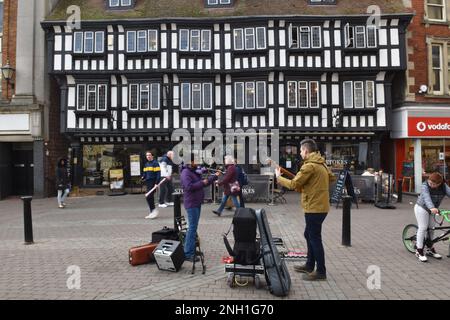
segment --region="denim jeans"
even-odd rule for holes
[[[197,207],[191,208],[186,209],[187,213],[188,224],[188,228],[186,233],[184,247],[184,254],[187,259],[194,256],[196,244],[196,239],[197,231],[200,215],[201,210],[201,206]]]
[[[231,196],[233,203],[236,208],[239,208],[240,206],[240,205],[237,199],[237,196],[231,195],[225,195],[225,193],[222,199],[221,203],[217,211],[221,213],[223,211],[227,201],[230,196]]]
[[[65,200],[70,191],[68,188],[64,190],[58,190],[57,200],[59,205],[60,205],[65,202]]]
[[[326,217],[328,213],[305,213],[305,219],[306,225],[304,234],[307,244],[307,260],[306,265],[309,270],[313,270],[317,263],[317,273],[322,275],[326,275],[325,259],[325,255],[321,236],[322,224]]]

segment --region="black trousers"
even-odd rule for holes
[[[150,211],[151,212],[155,209],[155,205],[154,196],[156,192],[156,190],[153,192],[147,197],[146,198]],[[146,180],[147,192],[149,191],[155,186],[156,182],[157,181],[151,180],[147,181]]]
[[[160,185],[160,189],[159,204],[163,204],[166,202],[172,202],[172,195],[174,191],[172,180],[169,180],[165,179],[167,180]]]

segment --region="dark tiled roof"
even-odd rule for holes
[[[81,8],[81,20],[137,19],[148,18],[157,18],[176,17],[181,18],[188,17],[201,18],[238,16],[260,16],[283,15],[328,15],[332,16],[347,15],[356,15],[367,14],[367,8],[372,5],[379,5],[382,14],[408,13],[410,11],[404,7],[401,0],[337,0],[337,5],[329,5],[325,6],[309,5],[307,0],[235,0],[235,5],[231,8],[204,8],[204,0],[137,0],[136,7],[132,10],[115,11],[106,9],[106,0],[60,0],[56,7],[46,19],[48,21],[57,21],[66,20],[69,16],[66,12],[68,7],[75,4]]]

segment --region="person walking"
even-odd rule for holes
[[[56,172],[56,185],[58,193],[57,194],[58,207],[62,209],[66,207],[66,205],[65,201],[70,191],[70,184],[67,165],[67,160],[63,158],[58,161]]]
[[[434,232],[430,229],[438,225],[434,218],[434,215],[439,215],[439,207],[444,197],[446,196],[450,197],[450,188],[445,182],[441,174],[436,171],[429,176],[428,180],[423,183],[422,186],[421,192],[414,207],[414,210],[418,225],[416,245],[416,257],[422,262],[427,262],[427,255],[440,260],[442,256],[438,254],[432,244],[427,241],[434,236]],[[427,247],[425,251],[424,244]]]
[[[160,167],[158,162],[153,156],[152,152],[146,151],[146,157],[147,161],[144,166],[143,173],[141,180],[145,181],[147,188],[147,192],[149,191],[156,185],[160,182]],[[158,216],[159,212],[155,207],[154,196],[155,192],[153,192],[146,197],[147,202],[150,210],[150,213],[144,218],[149,219],[154,219]]]
[[[226,205],[228,198],[231,196],[233,204],[237,208],[241,207],[237,199],[237,195],[239,194],[240,187],[237,178],[237,172],[234,159],[230,154],[225,157],[225,163],[226,171],[224,176],[222,180],[218,184],[219,186],[223,186],[224,190],[224,194],[220,205],[218,209],[213,211],[213,213],[220,217]],[[236,189],[236,186],[239,186],[239,188]]]
[[[212,184],[218,177],[221,174],[217,171],[216,174],[205,179],[202,178],[202,174],[206,172],[202,170],[202,168],[198,167],[194,160],[190,164],[182,166],[180,179],[183,190],[183,203],[187,213],[188,227],[185,238],[184,249],[185,261],[199,261],[199,258],[195,256],[195,252],[197,231],[201,210],[201,206],[204,199],[204,187]]]
[[[168,151],[166,155],[163,156],[159,164],[161,169],[161,179],[166,178],[166,181],[162,184],[160,188],[159,205],[160,208],[165,208],[169,206],[173,206],[172,197],[174,190],[172,182],[172,178],[173,168],[175,165],[173,162],[174,151]]]
[[[322,240],[322,225],[329,211],[329,184],[337,179],[334,176],[326,165],[325,160],[321,155],[314,140],[310,139],[306,139],[301,142],[301,155],[304,161],[302,166],[296,176],[291,180],[281,177],[281,169],[278,167],[275,172],[279,184],[291,190],[295,190],[301,193],[301,203],[305,216],[305,220],[306,224],[304,234],[307,244],[307,259],[306,264],[294,266],[294,270],[305,274],[302,279],[310,281],[319,280],[326,280],[325,255]],[[317,265],[316,272],[314,270]]]

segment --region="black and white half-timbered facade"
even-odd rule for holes
[[[336,168],[351,160],[356,170],[358,166],[380,167],[380,140],[389,132],[392,103],[393,79],[406,70],[405,31],[412,17],[403,8],[386,1],[362,1],[357,4],[347,0],[321,2],[304,0],[294,7],[290,1],[278,1],[270,8],[271,2],[210,0],[200,1],[166,1],[158,7],[159,1],[131,1],[135,9],[120,11],[115,5],[121,1],[108,1],[100,8],[86,0],[82,10],[81,29],[71,29],[66,22],[66,16],[58,16],[58,12],[64,12],[65,2],[42,24],[47,33],[49,60],[49,73],[57,79],[60,91],[61,131],[71,140],[78,167],[78,183],[86,185],[101,185],[107,178],[94,174],[111,166],[125,165],[129,154],[138,153],[154,148],[158,156],[176,144],[169,139],[174,129],[218,129],[224,132],[228,129],[279,129],[281,165],[296,171],[300,140],[306,137],[315,138],[330,164]],[[368,24],[367,7],[374,2],[380,4],[381,16]]]

